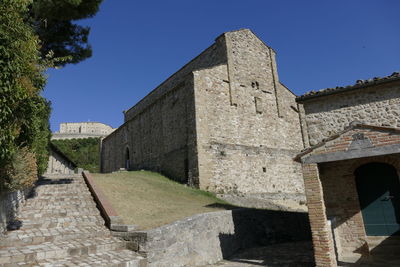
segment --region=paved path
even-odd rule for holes
[[[230,267],[254,267],[258,266],[281,267],[310,267],[315,266],[313,258],[313,251],[311,242],[293,242],[289,243],[285,243],[250,249],[241,252],[227,260],[222,261],[216,264],[206,266],[211,267],[219,267],[223,266]]]
[[[134,267],[142,265],[145,260],[137,254],[127,249],[124,242],[110,235],[109,230],[104,226],[104,222],[88,189],[82,177],[72,177],[46,178],[39,181],[32,198],[28,199],[25,205],[21,208],[16,221],[12,226],[19,229],[8,232],[5,239],[0,240],[0,267],[17,266],[105,266],[115,267],[130,266]]]

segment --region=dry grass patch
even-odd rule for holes
[[[131,171],[106,174],[92,174],[96,184],[100,187],[111,203],[117,212],[123,219],[126,224],[132,224],[139,225],[140,229],[151,229],[195,214],[233,208],[226,202],[217,198],[211,193],[191,188],[173,181],[157,173],[145,171]]]

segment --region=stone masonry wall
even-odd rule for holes
[[[158,99],[163,97],[166,93],[172,90],[177,86],[184,80],[188,78],[194,70],[206,68],[210,68],[214,66],[222,65],[226,64],[227,59],[226,56],[226,46],[223,38],[220,37],[215,40],[215,43],[206,49],[199,55],[185,65],[156,88],[152,91],[145,97],[132,107],[128,110],[124,112],[125,118],[124,116],[125,122],[133,118],[138,114],[144,111],[149,106],[155,104]]]
[[[7,225],[15,219],[19,208],[25,201],[30,191],[30,189],[25,189],[27,190],[21,190],[13,192],[5,193],[0,193],[0,238],[3,238],[2,237],[7,230]]]
[[[215,263],[230,256],[239,250],[259,246],[294,241],[311,240],[309,225],[306,213],[284,212],[279,212],[249,209],[238,209],[236,210],[215,212],[195,215],[185,219],[154,229],[145,232],[147,236],[146,241],[139,244],[139,251],[147,253],[148,266],[153,267],[172,266],[170,267],[187,266],[196,266]]]
[[[278,82],[274,51],[268,47],[249,30],[242,30],[226,33],[224,37],[227,44],[228,64],[200,70],[194,72],[197,138],[199,161],[200,188],[223,194],[252,194],[263,195],[273,201],[286,199],[298,208],[299,200],[304,199],[303,184],[300,164],[293,161],[294,155],[303,148],[295,95]]]
[[[304,102],[304,121],[302,121],[303,127],[307,128],[309,143],[305,146],[314,145],[323,139],[337,132],[342,130],[353,121],[358,121],[367,124],[381,126],[400,127],[400,82],[392,82],[385,84],[377,85],[352,91],[320,97],[308,100]]]
[[[101,123],[97,122],[80,122],[76,123],[61,123],[60,125],[60,129],[59,133],[64,134],[95,134],[104,136],[109,134],[110,133],[114,130],[111,126]]]
[[[79,134],[71,133],[73,134],[64,133],[66,134],[60,133],[52,133],[51,139],[53,140],[68,139],[77,139],[94,138],[101,138],[106,136],[106,134]]]
[[[303,147],[295,95],[279,82],[275,60],[275,52],[267,46],[249,30],[240,30],[226,33],[217,38],[214,44],[174,74],[134,106],[125,112],[125,121],[123,125],[103,140],[102,157],[102,172],[110,172],[126,166],[132,169],[147,169],[159,171],[176,180],[198,186],[203,189],[219,193],[238,194],[252,194],[276,201],[290,202],[289,206],[302,209],[298,204],[305,200],[300,164],[291,160]],[[129,165],[125,163],[129,150]]]
[[[196,167],[195,155],[193,155],[194,145],[194,127],[189,127],[194,123],[191,114],[193,114],[193,99],[192,95],[193,91],[190,79],[186,79],[179,87],[165,95],[152,105],[145,110],[126,122],[114,133],[103,140],[102,151],[103,154],[102,171],[107,172],[114,171],[120,168],[124,168],[126,163],[126,151],[129,150],[129,162],[130,169],[147,169],[161,172],[172,178],[182,182],[187,182],[189,175],[189,171],[191,176]]]
[[[57,153],[53,151],[51,151],[49,157],[48,166],[46,172],[46,174],[73,174],[74,172],[74,168],[69,161],[64,158]]]
[[[161,172],[178,181],[188,183],[192,185],[198,185],[198,181],[196,135],[194,102],[193,79],[192,70],[220,65],[226,63],[226,48],[219,37],[215,43],[183,67],[131,108],[125,112],[124,124],[103,140],[102,149],[102,172],[110,172],[126,166],[126,148],[130,154],[130,169],[148,169]]]

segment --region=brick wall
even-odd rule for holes
[[[362,215],[360,208],[354,172],[359,167],[367,163],[376,162],[386,163],[395,167],[399,173],[400,167],[400,157],[397,155],[388,155],[384,156],[370,157],[365,158],[318,164],[320,167],[320,177],[322,185],[324,189],[324,200],[326,208],[326,212],[327,216],[334,219],[334,224],[336,240],[335,240],[339,255],[346,255],[354,253],[363,254],[368,254],[368,247]]]
[[[305,190],[309,215],[309,219],[311,228],[316,266],[320,267],[337,266],[332,235],[331,230],[331,226],[328,224],[324,199],[324,193],[319,176],[319,172],[317,164],[303,164],[303,173]]]
[[[20,190],[12,192],[4,192],[0,193],[0,239],[4,237],[5,232],[7,231],[7,227],[10,223],[15,221],[18,211],[21,206],[26,200],[27,197],[31,191],[31,187],[24,190]]]
[[[359,125],[361,126],[356,126],[356,128],[347,132],[343,134],[338,138],[327,142],[322,146],[314,150],[312,154],[319,154],[337,152],[343,151],[347,151],[352,149],[352,143],[358,139],[367,140],[371,147],[378,147],[392,145],[400,143],[400,129],[392,129],[383,127],[379,127],[369,126]]]

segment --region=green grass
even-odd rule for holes
[[[108,174],[93,174],[95,182],[102,190],[109,200],[117,212],[123,219],[125,224],[133,224],[137,225],[142,229],[151,229],[195,214],[234,208],[228,203],[218,198],[212,193],[192,188],[175,182],[157,173],[146,171],[132,171],[130,172],[120,172]]]

